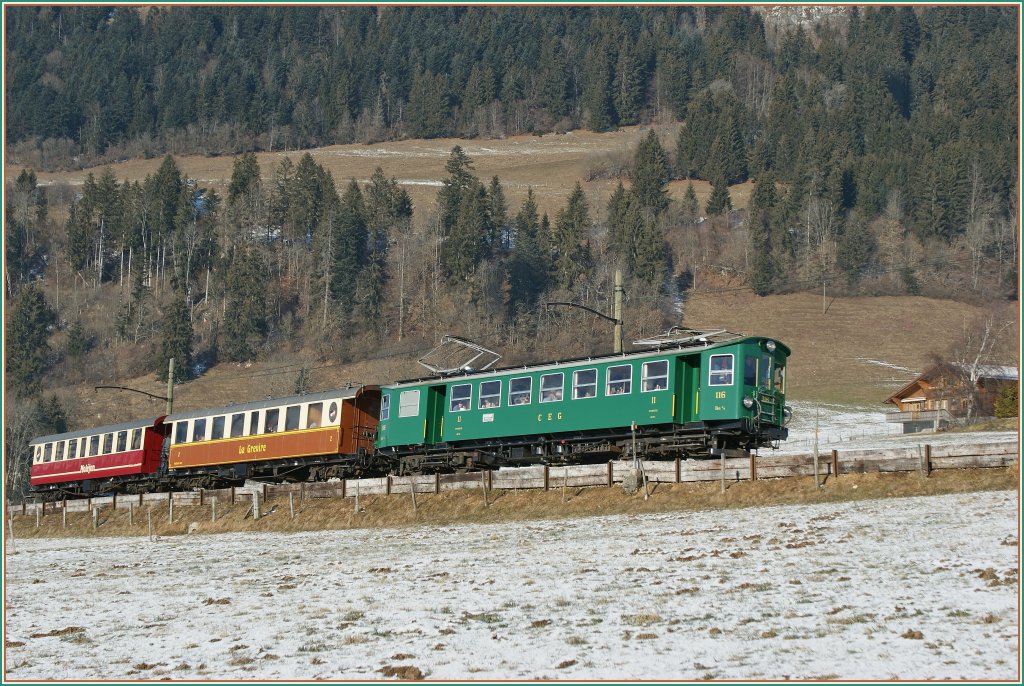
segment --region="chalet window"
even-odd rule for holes
[[[631,389],[632,365],[620,365],[607,368],[606,385],[606,395],[610,395],[631,394]]]
[[[564,377],[562,373],[542,375],[540,387],[541,396],[540,403],[561,401],[563,398]]]
[[[297,405],[287,407],[286,412],[284,431],[293,431],[298,429],[300,425],[300,413],[301,407]]]
[[[587,369],[573,372],[573,399],[590,398],[596,397],[597,393],[597,369]]]
[[[224,437],[225,420],[226,420],[225,416],[219,416],[214,418],[213,417],[211,429],[211,440],[217,440]]]
[[[480,383],[479,393],[478,408],[485,409],[496,408],[500,406],[501,384],[501,380],[494,380]]]
[[[668,360],[660,360],[643,364],[642,369],[642,391],[645,392],[665,390],[668,388]]]
[[[709,366],[709,386],[729,386],[733,384],[733,367],[734,357],[732,354],[710,355]]]
[[[510,380],[509,391],[509,406],[530,404],[532,392],[532,377],[515,378]]]
[[[420,394],[420,389],[412,390],[402,391],[400,395],[399,410],[399,417],[414,417],[419,414]]]
[[[451,387],[450,412],[456,412],[468,410],[471,406],[472,388],[472,384],[459,384]]]

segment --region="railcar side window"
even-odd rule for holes
[[[386,421],[389,419],[390,411],[390,396],[387,394],[383,394],[381,398],[381,403],[379,419],[381,421]]]
[[[573,399],[590,398],[596,397],[597,393],[597,369],[586,369],[573,372]]]
[[[532,377],[515,378],[510,380],[509,389],[509,405],[523,405],[530,404],[532,392]]]
[[[66,460],[71,460],[76,459],[78,450],[79,439],[74,439],[68,442],[67,456]]]
[[[132,450],[136,450],[141,449],[143,429],[134,429],[132,433],[131,448]]]
[[[642,365],[642,391],[645,392],[664,390],[668,388],[668,360],[660,360],[646,363]]]
[[[49,443],[45,445],[43,457],[43,462],[51,462],[52,450],[53,444]]]
[[[250,415],[250,422],[248,432],[246,435],[256,435],[260,433],[259,429],[260,411],[253,411]]]
[[[563,398],[563,390],[564,380],[562,372],[555,374],[541,375],[541,382],[540,386],[541,396],[540,403],[548,402],[561,401]]]
[[[192,442],[198,442],[206,440],[206,418],[199,418],[194,421],[194,425]]]
[[[244,429],[245,417],[244,413],[232,414],[230,429],[230,437],[232,438],[244,436]]]
[[[606,395],[631,394],[632,365],[621,365],[607,368],[607,380]]]
[[[485,409],[496,408],[500,406],[501,388],[501,380],[494,380],[480,383],[478,408]]]
[[[116,452],[125,452],[127,449],[127,439],[128,431],[121,431],[117,433]]]
[[[470,409],[472,394],[472,388],[471,384],[459,384],[451,387],[450,410],[452,412],[464,411]]]
[[[299,428],[300,413],[301,407],[297,405],[286,407],[284,431],[293,431]]]
[[[748,355],[744,360],[744,385],[753,386],[757,384],[757,360],[756,356]]]
[[[94,435],[89,438],[89,457],[95,456],[99,454],[99,449],[100,435]]]
[[[185,443],[187,440],[188,421],[180,421],[175,424],[175,432],[174,443],[177,444]]]
[[[113,433],[108,433],[103,436],[103,445],[102,454],[110,454],[113,450]]]
[[[266,411],[266,416],[265,420],[264,433],[272,433],[277,431],[280,411],[279,408],[275,408]]]
[[[62,461],[64,458],[64,442],[56,442],[54,461]]]
[[[211,428],[211,440],[217,440],[223,438],[225,425],[225,416],[220,416],[213,418]]]
[[[323,403],[310,403],[307,408],[307,413],[306,428],[317,428],[321,425],[322,419]]]
[[[732,354],[710,355],[709,366],[709,386],[728,386],[733,384],[733,365],[734,357]]]
[[[412,390],[402,391],[400,395],[399,410],[399,417],[411,417],[419,415],[420,395],[420,390]]]
[[[785,367],[781,364],[775,364],[775,375],[774,382],[775,390],[780,393],[785,393]]]

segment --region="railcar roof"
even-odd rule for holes
[[[119,424],[96,427],[58,434],[39,437],[32,440],[29,444],[31,446],[89,436],[122,431],[145,427],[153,426],[164,417],[156,417],[142,420],[136,420]]]
[[[378,387],[366,385],[368,386],[353,386],[314,393],[310,393],[262,400],[211,408],[205,408],[168,415],[164,421],[170,422],[200,417],[205,417],[256,410],[293,404],[313,402],[328,400],[343,400],[354,397],[366,389],[374,389]]]
[[[592,356],[583,356],[539,363],[518,365],[493,369],[466,371],[440,376],[412,378],[383,385],[387,388],[409,384],[444,381],[455,379],[521,371],[538,371],[544,369],[550,369],[582,362],[602,363],[635,358],[650,357],[678,352],[700,352],[717,348],[731,346],[754,340],[774,340],[787,356],[791,353],[789,347],[774,338],[762,336],[748,336],[726,341],[710,342],[692,342],[648,347],[623,353],[610,353]]]

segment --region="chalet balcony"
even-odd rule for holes
[[[917,410],[892,412],[886,413],[886,422],[893,423],[920,422],[928,421],[935,422],[950,422],[954,419],[946,409],[933,409],[929,410]]]

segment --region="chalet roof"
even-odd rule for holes
[[[1014,381],[1019,380],[1019,367],[1004,365],[980,365],[979,370],[979,379],[990,379],[1006,381]],[[929,380],[933,378],[941,365],[932,365],[887,398],[884,402],[896,405],[898,399],[902,398],[923,380]],[[964,367],[964,365],[955,364],[952,366]]]

